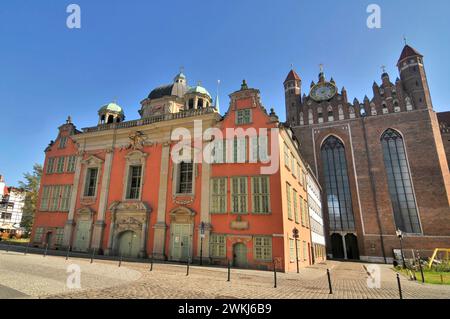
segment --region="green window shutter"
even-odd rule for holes
[[[47,211],[49,207],[50,188],[49,186],[48,186],[43,186],[42,194],[41,197],[40,210],[43,211]]]

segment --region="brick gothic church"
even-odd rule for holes
[[[404,234],[404,250],[419,249],[426,255],[436,248],[450,247],[450,181],[448,160],[444,148],[448,148],[449,138],[445,129],[449,124],[439,123],[431,100],[422,54],[407,44],[401,54],[397,64],[400,75],[393,84],[387,72],[381,75],[381,84],[373,83],[373,98],[365,97],[363,101],[354,100],[350,104],[345,87],[339,92],[333,78],[328,80],[321,69],[317,83],[311,82],[309,95],[301,93],[302,80],[292,69],[284,82],[286,105],[287,123],[294,131],[301,144],[302,153],[318,176],[324,192],[323,199],[328,255],[334,258],[357,259],[371,261],[392,262],[393,250],[401,247],[396,233],[399,228]],[[438,117],[448,120],[449,115]]]

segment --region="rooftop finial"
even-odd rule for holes
[[[292,71],[294,68],[294,64],[292,62],[290,66],[291,68]]]
[[[66,124],[71,124],[72,123],[72,119],[70,115],[69,115],[66,121]]]
[[[320,63],[322,64],[319,64],[320,73],[323,73],[324,71],[324,64]]]
[[[220,110],[219,93],[219,89],[221,81],[219,80],[217,80],[217,89],[215,103],[215,107],[218,113],[219,112],[220,114]]]
[[[185,70],[184,66],[180,66],[179,71],[181,72],[179,73],[184,73],[184,68]]]
[[[403,38],[405,46],[407,45],[407,38],[404,34],[403,37]]]
[[[384,65],[381,66],[382,72],[383,74],[386,73],[386,66]]]
[[[246,80],[244,79],[241,86],[241,90],[247,90],[248,88],[248,86]]]

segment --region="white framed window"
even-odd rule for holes
[[[142,166],[140,165],[130,165],[129,168],[128,178],[126,199],[140,199],[141,187],[142,170]]]
[[[55,158],[54,157],[50,157],[50,159],[49,157],[47,163],[46,172],[47,174],[51,174],[54,173],[55,162]]]
[[[50,193],[51,189],[50,186],[43,186],[42,192],[41,195],[40,210],[42,211],[46,211],[49,209],[49,205]]]
[[[64,228],[57,228],[56,230],[55,245],[58,246],[62,246],[64,237]]]
[[[61,194],[62,187],[58,185],[56,186],[52,186],[52,189],[49,204],[49,211],[58,211]]]
[[[71,173],[75,172],[76,160],[76,156],[69,156],[68,159],[67,167],[66,172]]]
[[[215,178],[211,179],[210,188],[211,186],[210,195],[210,213],[216,214],[225,213],[227,212],[227,178],[225,177],[223,178]]]
[[[178,174],[177,193],[180,194],[192,194],[193,192],[193,176],[194,166],[192,162],[181,162],[178,166]]]
[[[287,183],[286,184],[286,201],[288,217],[291,221],[293,219],[292,212],[291,192],[291,185]]]
[[[285,167],[289,168],[290,166],[290,159],[289,155],[290,153],[287,145],[285,143],[284,145],[284,161]]]
[[[67,141],[67,137],[61,137],[59,143],[59,148],[62,149],[66,147]]]
[[[308,253],[308,249],[307,244],[304,240],[303,242],[303,260],[306,261],[307,259]]]
[[[289,252],[290,262],[294,262],[296,258],[295,253],[295,243],[294,239],[289,238]]]
[[[236,124],[239,125],[250,124],[252,121],[252,110],[250,109],[244,109],[242,110],[237,110],[236,113]]]
[[[268,136],[266,135],[260,135],[258,136],[252,136],[250,140],[250,162],[255,163],[259,161],[262,162],[266,163],[267,162],[269,158],[268,151]]]
[[[67,212],[65,211],[69,211],[69,208],[72,191],[72,185],[65,185],[63,186],[62,187],[62,193],[60,205],[60,211]]]
[[[248,210],[248,205],[247,201],[248,193],[247,181],[247,177],[231,177],[231,197],[232,213],[237,214],[247,214]]]
[[[239,138],[235,137],[233,141],[233,163],[246,163],[247,161],[247,139],[244,137]]]
[[[58,157],[56,171],[58,173],[63,173],[64,171],[65,157]]]
[[[296,190],[294,188],[293,193],[293,203],[294,217],[294,221],[297,223],[299,223],[299,219],[298,202],[298,194]]]
[[[210,239],[210,256],[213,258],[226,258],[226,239],[225,235],[215,234],[211,234]]]
[[[272,238],[267,236],[256,236],[254,239],[254,255],[256,260],[261,261],[272,261]]]
[[[42,241],[42,237],[44,233],[44,228],[42,227],[38,227],[35,232],[33,240],[36,243],[41,243]]]
[[[87,197],[95,197],[96,195],[97,183],[98,173],[99,169],[96,167],[92,168],[87,169],[85,185],[84,192],[84,196]]]
[[[252,208],[253,214],[271,214],[270,203],[270,180],[269,176],[259,176],[257,177],[252,177]]]

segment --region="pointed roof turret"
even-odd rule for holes
[[[417,50],[410,46],[406,44],[402,51],[400,58],[399,58],[397,66],[399,66],[401,61],[411,57],[422,57],[424,56],[417,51]]]
[[[285,81],[283,82],[285,83],[289,81],[301,81],[301,79],[297,73],[292,69],[291,69],[287,76]]]

